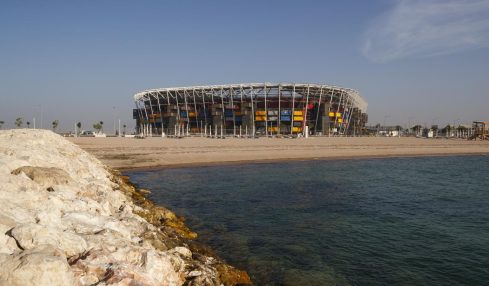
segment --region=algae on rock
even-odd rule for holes
[[[0,205],[0,266],[0,285],[227,285],[252,284],[247,273],[231,267],[209,253],[202,252],[193,240],[197,235],[185,226],[184,221],[169,210],[153,203],[144,196],[145,192],[139,190],[117,172],[103,165],[100,161],[60,136],[46,130],[19,129],[0,131]]]

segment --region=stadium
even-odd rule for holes
[[[192,136],[196,135],[221,136],[276,136],[281,135],[304,136],[308,135],[321,136],[331,136],[360,135],[364,130],[368,117],[366,113],[367,103],[356,90],[334,86],[317,84],[279,83],[252,83],[250,84],[238,84],[180,87],[145,90],[134,95],[136,107],[133,111],[133,117],[136,121],[137,131],[145,136]]]

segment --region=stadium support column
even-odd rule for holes
[[[319,99],[317,107],[316,115],[315,126],[314,130],[315,136],[317,133],[317,129],[319,116],[321,104],[322,104],[322,100],[323,86],[321,86]]]
[[[201,125],[199,129],[199,124],[198,120],[199,116],[198,117],[199,113],[197,109],[196,98],[195,93],[195,89],[192,89],[192,93],[193,97],[194,105],[195,121],[197,130],[199,130],[200,134],[202,131],[202,127]]]
[[[344,135],[345,116],[345,115],[347,108],[348,110],[348,105],[350,101],[350,97],[348,93],[346,91],[345,94],[344,98],[345,96],[344,102],[347,102],[343,104],[343,112],[341,112],[341,122],[338,123],[341,123],[339,129],[339,133],[343,134]]]
[[[353,112],[354,112],[353,108],[354,102],[353,97],[350,101],[350,106],[349,104],[348,111],[349,111],[347,120],[345,126],[346,133],[348,134],[350,123],[350,121],[352,117]]]
[[[281,86],[279,83],[278,90],[278,124],[277,126],[278,134],[282,134],[281,127]]]
[[[211,120],[212,118],[210,133],[211,133],[210,135],[212,136],[212,128],[216,128],[216,123],[214,116],[215,108],[214,93],[214,89],[212,86],[210,90],[211,96]]]
[[[146,104],[143,100],[144,110],[146,118],[144,126],[144,136],[147,136],[149,132],[148,133],[149,117],[147,111]],[[143,99],[146,100],[146,98]]]
[[[159,97],[159,92],[157,92],[157,99],[158,107],[160,114],[161,130],[161,136],[162,138],[165,137],[164,129],[163,118],[163,114],[161,109],[161,105],[159,99],[160,95]]]
[[[143,116],[140,108],[138,102],[139,104],[139,100],[137,100],[136,102],[135,100],[136,109],[138,113],[139,119],[138,121],[137,119],[137,123],[136,125],[138,133],[142,134],[142,128],[141,124],[143,123]]]
[[[345,93],[347,97],[346,102],[347,103],[343,106],[346,108],[343,108],[343,113],[341,114],[341,118],[343,119],[341,123],[341,129],[343,134],[345,134],[346,128],[345,128],[348,118],[345,117],[346,110],[348,109],[348,117],[350,114],[350,106],[352,103],[353,102],[350,94],[346,92]]]
[[[204,117],[205,125],[205,129],[207,129],[207,123],[208,125],[207,119],[207,115],[205,99],[205,93],[203,87],[201,91],[201,92],[203,104]]]
[[[222,112],[221,119],[221,134],[223,134],[223,128],[225,128],[225,109],[224,96],[223,87],[221,87],[220,92]]]
[[[187,97],[188,93],[185,88],[183,91],[183,92],[186,114],[187,123],[186,126],[186,130],[184,130],[185,135],[188,136],[189,136],[189,132],[188,128],[190,123],[189,114],[189,107],[188,109]]]
[[[176,122],[175,126],[179,126],[176,128],[175,129],[175,136],[180,136],[180,122],[181,116],[180,111],[181,113],[180,106],[178,99],[178,96],[179,94],[177,90],[175,90],[175,97],[177,109]]]
[[[267,138],[268,136],[268,118],[269,118],[268,114],[267,97],[267,87],[265,83],[264,85],[264,89],[265,111],[265,134]]]
[[[176,135],[176,131],[175,133],[176,127],[176,121],[177,115],[172,112],[175,110],[177,110],[177,107],[172,106],[170,99],[171,96],[170,91],[166,91],[166,95],[167,103],[166,111],[168,116],[168,133],[170,133],[170,130],[173,130],[174,134],[175,137]]]
[[[151,114],[151,120],[149,121],[150,133],[151,135],[153,131],[154,128],[156,133],[156,129],[155,116],[153,110],[153,108],[151,96],[155,96],[151,93],[150,92],[148,97],[149,101]],[[151,123],[153,123],[153,127],[151,127]],[[153,122],[150,121],[152,120]]]
[[[254,105],[254,101],[253,97],[254,97],[253,91],[253,87],[252,86],[250,91],[251,97],[250,95],[251,99],[252,119],[252,136],[255,137],[255,130],[256,132],[255,125],[255,114]]]
[[[306,106],[303,117],[303,125],[302,123],[303,129],[303,136],[306,138],[310,135],[305,133],[309,131],[307,129],[306,131],[307,119],[308,107],[309,99],[310,87],[308,84],[307,89],[306,102]]]
[[[233,137],[236,137],[236,129],[235,114],[235,110],[233,96],[233,90],[231,86],[229,92],[229,93],[231,109],[232,110],[233,126]]]
[[[355,136],[357,135],[357,127],[359,122],[360,114],[358,107],[353,107],[352,111],[352,115],[348,123],[347,131],[348,130],[352,130],[352,135]]]
[[[331,109],[333,97],[335,91],[332,87],[330,97],[329,104],[325,104],[323,112],[323,133],[327,133],[326,132],[325,128],[327,128],[328,136],[329,138],[331,134],[331,124],[329,114],[328,114]]]
[[[243,100],[243,88],[241,84],[240,87],[240,104],[241,120],[240,129],[240,133],[239,137],[241,138],[242,137],[241,130],[244,124],[248,125],[247,115]]]
[[[338,130],[339,131],[337,127],[338,116],[336,115],[338,114],[342,103],[343,98],[343,94],[344,92],[342,89],[340,92],[340,99],[338,105],[338,106],[335,113],[334,128],[336,128],[336,129],[338,133],[338,136],[339,134]]]
[[[293,133],[294,120],[295,106],[295,84],[293,84],[292,101],[292,111],[291,118],[290,135],[294,134]]]

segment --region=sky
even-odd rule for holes
[[[50,128],[52,121],[59,120],[59,130],[72,130],[77,122],[82,122],[82,128],[89,130],[95,122],[103,121],[106,133],[113,131],[114,122],[128,125],[128,132],[133,128],[132,110],[134,106],[133,94],[146,89],[198,85],[258,82],[286,82],[330,84],[357,89],[368,103],[369,124],[408,125],[457,124],[489,119],[489,0],[439,0],[245,1],[7,1],[0,4],[0,120],[5,122],[2,128],[13,128],[15,119],[20,116],[33,125],[34,117],[38,127]]]

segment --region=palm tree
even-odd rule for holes
[[[438,125],[432,125],[431,127],[432,131],[433,129],[434,137],[437,137],[439,128]]]
[[[442,130],[443,133],[445,133],[445,136],[448,137],[449,137],[449,133],[451,133],[451,129],[452,129],[450,125],[450,124],[446,125]]]
[[[4,121],[0,121],[0,129],[1,129],[4,123]]]
[[[467,127],[460,125],[459,125],[457,129],[458,131],[458,137],[464,137],[466,132],[468,129]]]
[[[395,127],[398,132],[398,136],[402,135],[401,134],[402,128],[403,130],[402,126],[398,125],[395,126],[397,127]]]
[[[54,132],[56,132],[56,130],[59,124],[59,121],[58,120],[54,120],[52,123],[52,127]]]
[[[30,122],[28,121],[27,120],[26,124],[29,129],[30,126]]]
[[[103,126],[104,122],[102,121],[99,122],[101,128],[100,129],[101,132],[103,132]]]
[[[81,122],[78,122],[76,125],[78,129],[78,133],[81,133],[81,126],[82,126]]]
[[[101,129],[102,129],[102,125],[99,123],[95,123],[94,125],[93,123],[93,128],[98,132],[96,133],[100,133]]]
[[[22,125],[23,123],[23,118],[20,117],[16,119],[15,124],[19,129]]]
[[[419,135],[420,131],[422,130],[422,126],[420,125],[416,125],[412,127],[412,129],[415,134],[415,135]]]
[[[123,124],[123,135],[127,134],[126,133],[126,124]]]

